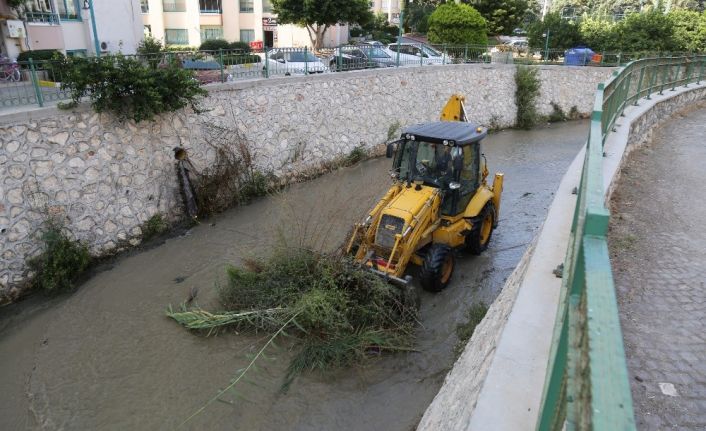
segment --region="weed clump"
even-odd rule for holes
[[[40,236],[43,243],[43,249],[42,253],[28,261],[28,267],[35,275],[33,282],[33,287],[49,292],[56,292],[73,289],[75,280],[90,266],[91,259],[87,246],[68,237],[61,223],[51,219]]]
[[[515,75],[516,90],[515,95],[515,100],[517,108],[517,112],[516,127],[523,129],[529,129],[537,124],[539,117],[536,108],[536,100],[539,95],[541,85],[538,76],[537,68],[523,66],[518,66]]]
[[[353,148],[349,154],[342,160],[342,166],[351,166],[360,162],[368,158],[368,155],[363,146],[360,145]]]
[[[563,122],[567,120],[567,115],[566,115],[558,104],[554,102],[551,102],[552,110],[553,111],[549,114],[548,121],[552,123],[559,122]]]
[[[410,293],[387,283],[347,257],[330,255],[297,248],[278,248],[269,259],[248,261],[245,268],[230,267],[227,271],[227,283],[220,288],[220,302],[227,312],[211,313],[199,309],[193,310],[169,311],[167,315],[189,329],[206,330],[210,333],[219,328],[231,326],[241,330],[267,331],[275,336],[284,332],[295,339],[294,353],[283,381],[284,390],[304,371],[319,371],[352,364],[384,351],[403,351],[411,349],[418,305]]]
[[[466,313],[466,322],[458,325],[456,331],[458,340],[454,348],[454,355],[457,359],[462,354],[476,327],[482,320],[488,311],[488,307],[482,303],[478,303],[469,308]]]
[[[167,223],[161,214],[155,214],[147,220],[141,227],[142,232],[143,236],[143,240],[147,241],[160,235],[165,232],[169,228]]]

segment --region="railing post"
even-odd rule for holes
[[[267,47],[266,47],[263,42],[264,66],[264,70],[265,78],[269,78],[269,67],[268,54]]]
[[[656,79],[659,72],[659,64],[660,60],[658,58],[656,64],[652,64],[649,66],[651,71],[650,76],[650,83],[647,94],[646,98],[647,100],[651,100],[651,95],[653,91],[655,84]],[[650,62],[652,62],[651,59]]]
[[[645,67],[642,67],[640,72],[640,76],[639,78],[637,91],[633,105],[637,107],[638,103],[642,89],[642,84],[645,71]]]
[[[663,92],[665,84],[667,71],[669,69],[671,69],[671,63],[667,62],[669,63],[662,65],[662,82],[660,88],[659,95],[663,95]]]
[[[617,56],[617,62],[616,66],[619,67],[621,64],[621,58],[622,54],[620,51]]]
[[[465,44],[464,51],[464,65],[467,61],[468,53],[468,44]]]
[[[446,55],[447,49],[446,44],[445,42],[442,46],[443,53],[442,58],[442,65],[445,65],[446,63]]]
[[[677,71],[674,78],[671,83],[672,83],[672,86],[671,91],[675,91],[675,90],[681,69],[681,60],[677,65]],[[671,79],[671,74],[670,77]]]
[[[684,59],[687,61],[687,69],[688,73],[685,79],[685,82],[684,87],[688,87],[692,78],[693,74],[694,68],[696,65],[695,60],[696,62],[696,54],[694,54],[694,59],[690,62],[689,63],[688,57]]]
[[[304,48],[305,70],[305,75],[308,75],[308,48],[306,45]]]
[[[29,58],[30,70],[30,74],[33,86],[35,93],[35,97],[40,108],[44,106],[43,94],[39,85],[38,78],[37,78],[35,65],[32,58]]]
[[[424,53],[422,49],[421,45],[418,45],[418,46],[420,50],[420,66],[421,68],[424,64],[423,61],[424,57]]]
[[[339,44],[338,50],[339,48],[338,54],[336,58],[336,69],[337,71],[341,71],[342,69],[342,50],[343,44]]]
[[[224,77],[224,62],[223,49],[219,47],[220,70],[220,79],[221,83],[225,82]]]

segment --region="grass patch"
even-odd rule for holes
[[[37,256],[28,260],[28,267],[35,275],[32,282],[34,287],[49,292],[58,292],[73,289],[75,281],[81,276],[91,263],[91,258],[87,246],[69,237],[62,224],[55,220],[48,220],[40,238],[43,244],[43,251]]]
[[[538,98],[541,86],[538,76],[538,72],[536,68],[524,66],[518,66],[515,75],[516,90],[515,95],[515,99],[517,110],[516,127],[523,129],[530,129],[536,125],[539,119],[539,116],[536,109],[536,99]]]
[[[349,154],[343,159],[343,166],[351,166],[360,162],[368,158],[368,155],[363,146],[360,145],[353,148]]]
[[[466,322],[458,325],[456,331],[458,340],[454,348],[454,355],[456,358],[460,357],[468,342],[471,338],[476,327],[482,320],[488,311],[488,307],[481,302],[470,307],[466,312]]]
[[[401,127],[401,123],[398,121],[393,121],[388,128],[387,137],[387,141],[390,141],[398,137],[399,136],[397,136]]]
[[[291,349],[292,356],[282,383],[282,389],[286,390],[298,376],[305,372],[326,370],[358,363],[383,352],[408,351],[412,349],[417,313],[416,301],[407,291],[388,284],[347,257],[316,252],[307,249],[278,247],[268,259],[246,261],[244,268],[231,267],[227,269],[227,283],[219,288],[220,301],[224,311],[213,313],[200,309],[169,310],[167,315],[185,327],[212,335],[226,327],[248,331],[265,331],[272,335],[258,355],[264,356],[264,348],[273,345],[275,338],[287,335],[293,342]],[[250,366],[232,381],[238,382]],[[256,356],[251,364],[260,358]]]
[[[622,236],[616,237],[612,239],[615,249],[626,251],[635,249],[638,240],[637,236],[631,234],[627,234]]]
[[[146,241],[154,238],[162,234],[168,229],[168,225],[161,214],[155,214],[143,223],[141,227],[143,239]]]
[[[581,115],[576,106],[575,105],[571,107],[568,116],[568,118],[572,120],[577,120],[581,118]]]

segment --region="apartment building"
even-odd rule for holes
[[[292,25],[282,25],[278,24],[276,15],[272,13],[272,7],[269,0],[140,0],[144,32],[162,40],[169,46],[198,46],[204,41],[211,39],[225,39],[229,41],[242,41],[258,46],[262,44],[268,47],[291,46],[307,46],[311,44],[306,29]],[[324,46],[335,46],[348,40],[348,26],[337,26],[327,31]]]
[[[388,15],[388,22],[395,25],[399,25],[400,7],[400,0],[371,0],[370,2],[373,12],[377,14],[381,13]]]
[[[0,0],[0,26],[2,30],[2,42],[0,46],[1,52],[11,58],[16,58],[22,51],[44,49],[57,49],[68,55],[95,55],[96,50],[104,53],[120,51],[127,54],[134,53],[137,45],[142,38],[142,26],[139,0],[27,0],[23,6],[10,8],[6,0]],[[91,5],[93,10],[93,21],[91,15]],[[95,32],[92,22],[95,21]]]

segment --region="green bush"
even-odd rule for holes
[[[428,20],[429,29],[428,34],[429,41],[433,43],[466,44],[476,44],[485,45],[487,42],[487,25],[486,21],[477,10],[470,6],[464,4],[450,3],[445,3],[437,8],[430,16]]]
[[[675,38],[673,24],[669,17],[658,11],[654,11],[630,14],[617,25],[617,36],[620,41],[620,49],[624,52],[629,52],[648,51],[661,52],[672,51],[678,48]]]
[[[150,56],[160,54],[164,50],[164,46],[161,40],[153,37],[150,35],[146,35],[143,39],[138,45],[136,49],[137,54],[145,56]]]
[[[141,228],[142,232],[142,238],[146,241],[150,239],[154,238],[160,235],[165,232],[168,228],[168,224],[164,219],[161,214],[155,214],[142,224]]]
[[[460,357],[471,338],[477,326],[487,314],[488,308],[484,303],[473,304],[467,311],[465,315],[466,319],[465,323],[457,325],[456,332],[458,340],[454,348],[454,355],[456,358]]]
[[[247,53],[251,52],[251,48],[249,44],[246,42],[237,41],[229,43],[228,48],[228,49],[233,50],[239,50],[243,52],[243,53]]]
[[[33,50],[22,52],[18,55],[17,60],[19,62],[27,62],[31,58],[33,62],[40,62],[54,60],[62,60],[65,58],[64,54],[60,51],[52,49],[48,49],[44,50]]]
[[[213,39],[204,41],[200,46],[198,50],[207,51],[216,51],[220,49],[226,50],[230,48],[230,43],[223,39]]]
[[[121,119],[132,119],[138,122],[151,119],[160,113],[174,111],[189,106],[195,109],[197,98],[207,93],[194,78],[191,71],[181,69],[175,62],[154,68],[136,58],[132,58],[121,55],[106,55],[99,58],[67,58],[63,64],[62,89],[70,91],[73,103],[77,103],[84,97],[89,97],[93,107],[97,112],[111,111]]]
[[[351,27],[349,31],[350,37],[359,37],[363,36],[364,33],[362,29],[358,27]]]
[[[28,266],[35,274],[33,281],[33,287],[49,292],[55,292],[72,289],[76,280],[88,267],[91,260],[88,248],[83,244],[69,238],[60,223],[50,220],[41,235],[41,240],[44,244],[42,253],[28,261]]]
[[[596,51],[616,51],[620,49],[617,31],[617,26],[616,22],[599,19],[587,18],[581,21],[580,26],[581,38],[584,45]]]
[[[536,125],[538,121],[538,116],[536,108],[536,100],[539,95],[541,85],[538,76],[538,71],[535,67],[518,66],[516,70],[515,77],[516,88],[515,99],[517,110],[516,127],[523,129],[529,129]]]
[[[670,12],[667,16],[672,24],[674,29],[674,38],[676,49],[683,51],[703,52],[706,51],[706,11],[700,13],[693,11],[678,9]]]
[[[399,27],[389,24],[387,20],[387,14],[379,13],[374,16],[372,20],[364,25],[362,29],[365,33],[370,34],[373,39],[381,42],[384,44],[388,44],[395,41],[399,33]]]

